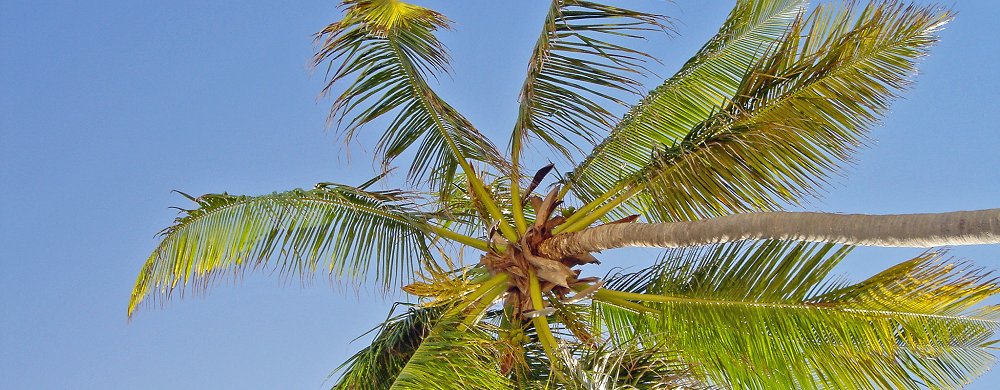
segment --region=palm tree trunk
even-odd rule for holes
[[[752,239],[773,239],[837,243],[862,246],[901,247],[930,247],[946,245],[963,245],[1000,243],[1000,208],[986,210],[920,214],[886,215],[841,214],[802,212],[769,212],[741,214],[699,221],[649,224],[635,223],[623,223],[598,226],[578,232],[555,236],[543,242],[538,249],[540,255],[556,259],[572,255],[622,247],[655,247],[666,248],[685,247]]]

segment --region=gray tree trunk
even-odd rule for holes
[[[574,233],[555,236],[540,244],[539,254],[556,259],[571,255],[624,247],[655,247],[666,248],[685,247],[752,239],[775,239],[848,244],[859,246],[904,247],[925,247],[1000,243],[1000,209],[926,214],[874,215],[797,212],[773,212],[741,214],[699,221],[668,223],[623,223],[598,226]]]

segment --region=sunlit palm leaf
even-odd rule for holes
[[[785,42],[744,80],[735,98],[723,111],[697,126],[680,142],[667,148],[654,157],[655,162],[640,173],[637,180],[647,182],[651,205],[663,220],[695,219],[741,212],[780,209],[783,204],[799,202],[823,184],[827,175],[836,170],[865,140],[867,130],[881,118],[898,92],[906,87],[916,70],[916,63],[937,39],[935,33],[951,16],[946,11],[893,4],[875,4],[859,10],[849,6],[840,10],[818,9],[807,21],[796,25]]]
[[[470,159],[503,166],[502,159],[494,146],[451,106],[442,100],[429,86],[426,79],[447,71],[449,58],[444,47],[433,34],[438,28],[448,28],[448,20],[442,15],[431,10],[393,0],[348,0],[343,3],[347,8],[344,19],[330,25],[316,36],[322,46],[314,58],[316,65],[329,61],[331,76],[323,93],[331,92],[335,86],[354,78],[336,98],[330,116],[342,123],[346,140],[350,140],[361,127],[384,115],[393,115],[377,145],[376,152],[386,165],[417,144],[408,176],[415,181],[429,177],[432,187],[444,185],[455,172],[461,159]]]
[[[423,308],[411,307],[406,312],[392,318],[379,326],[378,332],[371,344],[355,354],[339,367],[332,375],[341,375],[332,388],[333,390],[380,390],[389,388],[400,372],[447,308]]]
[[[174,225],[162,231],[162,241],[148,259],[137,280],[129,306],[129,315],[146,297],[165,298],[189,285],[196,289],[204,289],[222,274],[229,273],[238,276],[249,270],[265,268],[276,269],[283,273],[305,276],[322,271],[335,276],[364,280],[371,271],[387,287],[397,281],[406,279],[418,261],[428,257],[424,216],[412,208],[402,192],[394,191],[372,192],[353,187],[324,183],[311,190],[298,190],[255,197],[223,194],[210,194],[191,199],[197,203],[197,209],[183,210]]]
[[[992,365],[994,358],[988,351],[994,331],[1000,326],[989,309],[972,310],[973,306],[1000,289],[987,275],[962,264],[944,261],[937,253],[929,253],[899,265],[856,285],[832,282],[827,275],[846,252],[828,245],[767,243],[757,245],[733,244],[716,246],[708,250],[673,250],[652,274],[646,273],[611,284],[617,288],[637,288],[649,295],[633,297],[656,315],[620,315],[626,319],[618,331],[627,331],[632,323],[652,342],[665,343],[679,352],[713,383],[732,387],[791,388],[917,388],[924,386],[951,388],[965,385]]]
[[[640,103],[632,107],[607,138],[603,140],[569,178],[573,183],[572,190],[583,199],[590,200],[609,190],[620,181],[647,166],[654,151],[663,145],[671,145],[684,138],[690,129],[732,98],[747,70],[781,39],[785,36],[790,25],[804,9],[804,0],[768,0],[762,1],[740,0],[730,14],[719,32],[673,76],[646,96]]]
[[[615,38],[641,38],[644,32],[656,30],[665,30],[666,16],[614,7],[590,1],[574,0],[553,0],[539,38],[529,61],[528,74],[521,91],[519,113],[512,137],[516,140],[529,136],[537,137],[568,158],[575,152],[581,151],[580,139],[591,145],[596,137],[612,126],[615,120],[607,104],[623,104],[613,93],[623,91],[639,94],[641,83],[636,80],[647,72],[643,65],[651,56],[616,43]]]

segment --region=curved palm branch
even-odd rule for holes
[[[965,385],[988,368],[994,358],[989,352],[993,332],[1000,327],[992,308],[971,309],[987,297],[1000,291],[995,279],[960,262],[943,261],[939,253],[930,252],[885,271],[861,283],[851,285],[828,279],[829,273],[848,250],[828,245],[770,242],[752,245],[741,244],[721,245],[702,250],[676,250],[668,252],[663,261],[648,270],[609,283],[609,288],[629,291],[602,290],[594,299],[610,298],[611,305],[598,302],[598,308],[609,315],[609,329],[621,339],[638,332],[647,342],[664,343],[677,351],[712,383],[736,387],[789,388],[863,388],[873,386],[888,388],[949,388]],[[613,301],[635,304],[645,315],[632,314]]]
[[[639,171],[649,164],[654,151],[663,145],[672,145],[684,137],[690,129],[732,98],[747,71],[769,49],[786,36],[788,28],[804,10],[805,0],[774,0],[762,1],[740,0],[729,15],[719,32],[682,66],[677,73],[651,92],[639,103],[632,107],[607,138],[602,141],[571,174],[568,179],[575,194],[588,202],[610,190],[622,180]]]
[[[667,18],[661,15],[614,7],[595,2],[578,0],[553,0],[529,62],[528,73],[520,93],[520,106],[512,138],[514,156],[520,153],[519,143],[527,136],[535,136],[568,158],[582,150],[575,138],[594,143],[601,130],[610,128],[615,119],[612,113],[605,107],[607,103],[626,105],[612,95],[614,91],[640,93],[641,83],[636,79],[647,73],[644,63],[653,58],[646,54],[614,42],[614,38],[641,38],[644,32],[666,29]]]
[[[448,28],[448,21],[443,15],[428,9],[392,0],[352,0],[343,2],[347,8],[343,19],[328,26],[316,36],[322,47],[314,57],[314,64],[329,63],[332,74],[323,93],[330,93],[336,85],[354,75],[354,79],[334,101],[330,117],[345,123],[344,136],[349,141],[361,127],[384,115],[396,112],[377,145],[376,153],[382,157],[384,167],[419,142],[408,175],[415,182],[428,177],[432,187],[445,186],[461,165],[468,174],[468,158],[504,168],[505,163],[493,145],[464,117],[437,95],[425,80],[448,70],[448,56],[444,47],[433,34],[438,28]],[[334,71],[334,62],[340,64]]]
[[[313,190],[298,190],[255,197],[224,194],[209,194],[190,199],[197,203],[198,208],[182,211],[175,224],[161,231],[163,239],[143,266],[133,291],[128,310],[129,315],[147,298],[167,298],[180,287],[206,288],[223,273],[231,272],[237,277],[247,270],[268,267],[305,276],[324,269],[333,276],[363,280],[371,270],[387,287],[399,280],[405,280],[419,260],[428,259],[426,217],[411,206],[406,193],[395,191],[372,192],[359,188],[322,182]]]
[[[538,329],[531,321],[516,322],[505,322],[509,317],[501,318],[499,336],[497,342],[499,349],[510,354],[503,357],[504,367],[518,388],[599,389],[659,389],[678,388],[695,389],[710,388],[695,377],[688,364],[680,360],[677,352],[652,344],[641,345],[634,340],[605,340],[598,325],[600,321],[591,304],[551,302],[553,309],[549,315],[553,332],[560,340],[552,356],[545,352]]]

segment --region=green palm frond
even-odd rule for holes
[[[1000,327],[992,308],[974,309],[985,298],[1000,292],[1000,287],[988,275],[958,262],[944,261],[939,253],[927,253],[852,286],[828,279],[829,273],[848,250],[830,245],[769,242],[754,245],[730,244],[699,250],[673,250],[651,271],[609,283],[610,288],[632,289],[637,292],[603,291],[604,295],[637,303],[653,314],[617,316],[624,319],[615,332],[639,331],[645,342],[664,343],[697,367],[710,383],[732,387],[779,388],[922,388],[954,388],[968,383],[990,366],[995,358],[989,353],[994,330]]]
[[[406,280],[418,262],[429,257],[424,215],[412,207],[406,193],[395,191],[373,192],[350,186],[323,183],[311,190],[298,190],[261,196],[243,196],[224,194],[209,194],[190,199],[197,203],[198,208],[182,211],[175,224],[161,231],[162,239],[141,270],[129,304],[129,315],[147,298],[166,298],[190,285],[194,289],[204,289],[220,276],[228,272],[237,277],[249,270],[265,268],[276,269],[283,273],[305,276],[324,270],[334,277],[364,280],[372,270],[387,287],[401,280]]]
[[[501,372],[501,357],[505,351],[499,351],[495,336],[497,330],[483,323],[470,326],[457,320],[453,317],[447,317],[439,321],[412,355],[389,389],[453,389],[457,388],[478,389],[514,389],[513,383]]]
[[[316,35],[321,47],[314,57],[314,64],[329,63],[331,76],[323,93],[330,93],[336,85],[354,78],[336,98],[331,109],[331,118],[342,124],[345,137],[349,141],[361,127],[387,114],[394,115],[376,146],[376,151],[385,166],[412,147],[417,146],[408,175],[414,182],[429,177],[432,187],[443,186],[467,158],[503,167],[503,160],[493,145],[464,117],[442,99],[431,89],[426,80],[448,71],[448,54],[434,34],[436,30],[448,27],[449,22],[443,15],[431,10],[393,0],[348,0],[343,3],[347,8],[343,19],[328,26]]]
[[[626,105],[613,94],[622,91],[640,94],[642,85],[637,79],[647,73],[644,63],[652,59],[649,55],[616,43],[614,39],[629,38],[641,38],[647,31],[666,30],[667,18],[662,15],[615,7],[584,0],[553,0],[529,62],[528,72],[520,94],[520,107],[512,138],[516,149],[523,137],[532,136],[538,138],[567,157],[582,150],[579,139],[592,144],[598,135],[614,123],[614,116],[606,107],[609,103]]]
[[[658,153],[653,164],[638,175],[647,184],[652,205],[664,220],[694,219],[740,212],[780,209],[784,203],[799,203],[804,196],[815,195],[815,189],[865,142],[867,130],[881,118],[898,92],[907,87],[911,76],[916,72],[916,63],[938,39],[935,34],[950,18],[950,13],[933,7],[922,8],[882,2],[859,10],[850,5],[840,10],[817,9],[805,22],[797,24],[773,56],[763,61],[744,81],[732,102],[721,112],[696,127],[680,142]]]
[[[571,189],[584,200],[591,200],[608,191],[622,179],[636,173],[649,164],[654,151],[662,145],[671,145],[683,138],[689,130],[731,99],[747,71],[765,53],[786,35],[790,25],[804,10],[804,0],[772,0],[762,1],[740,0],[729,15],[720,31],[693,57],[687,61],[677,73],[651,92],[638,104],[632,107],[607,138],[602,141],[568,178],[573,183]]]
[[[331,375],[341,375],[331,389],[336,390],[379,390],[389,388],[410,358],[440,319],[447,309],[442,307],[427,308],[409,307],[406,312],[389,319],[378,327],[378,332],[371,344],[355,354],[340,366]]]

